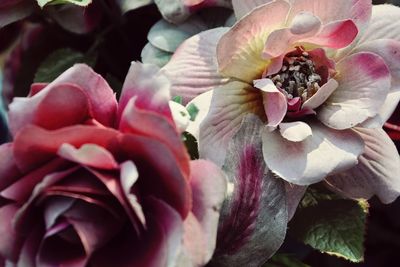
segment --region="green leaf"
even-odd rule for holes
[[[42,62],[37,71],[35,75],[34,82],[48,83],[52,81],[56,78],[66,70],[72,66],[77,63],[84,63],[90,66],[94,65],[96,60],[96,56],[92,55],[85,55],[79,52],[67,48],[57,50],[51,54]]]
[[[298,209],[295,217],[291,222],[289,226],[289,233],[305,243],[316,249],[329,254],[344,258],[353,262],[359,262],[363,261],[364,247],[363,248],[365,228],[367,213],[367,207],[366,202],[357,202],[352,200],[338,199],[322,199],[317,197],[315,199],[317,202],[302,208]]]
[[[173,101],[177,103],[182,105],[183,101],[183,100],[182,96],[176,96],[172,98],[172,102]]]
[[[186,108],[190,116],[190,120],[193,121],[194,121],[197,116],[199,112],[199,110],[195,104],[191,103],[192,104],[189,104]]]
[[[293,256],[289,254],[275,254],[267,263],[262,266],[265,267],[311,267],[308,265],[303,263],[299,260]]]
[[[50,5],[67,4],[74,4],[80,6],[89,6],[87,5],[91,4],[92,0],[37,0],[39,6],[42,8],[46,5]]]

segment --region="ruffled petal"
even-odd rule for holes
[[[215,57],[217,44],[221,37],[229,28],[217,28],[211,30],[205,31],[186,40],[177,50],[167,65],[163,69],[171,82],[171,92],[173,96],[182,96],[184,105],[198,95],[205,92],[227,83],[230,78],[222,77],[219,73],[217,63]]]
[[[262,91],[262,95],[264,108],[268,121],[268,126],[275,127],[282,121],[286,114],[287,110],[287,101],[285,95],[277,89],[273,82],[269,79],[254,80],[254,86]]]
[[[391,79],[389,70],[383,59],[376,54],[363,52],[351,55],[340,61],[337,65],[338,74],[334,78],[339,82],[339,87],[335,90],[317,113],[318,118],[329,127],[337,129],[345,129],[353,127],[373,116],[377,115],[389,92]]]
[[[228,178],[228,195],[221,210],[221,216],[218,234],[217,249],[213,259],[214,266],[260,266],[275,253],[284,240],[287,226],[288,216],[287,212],[285,188],[283,181],[272,174],[266,166],[262,157],[261,130],[263,123],[256,115],[247,115],[243,121],[240,129],[229,144],[227,155],[223,168]]]
[[[335,79],[329,79],[314,95],[303,103],[302,108],[315,109],[325,102],[334,91],[335,91],[339,84],[338,83]]]
[[[258,115],[262,118],[265,118],[265,113],[263,107],[260,91],[244,83],[235,81],[214,90],[212,98],[209,112],[200,127],[199,148],[200,157],[211,160],[219,166],[223,164],[228,143],[239,128],[243,117],[248,113],[254,113]]]
[[[324,179],[327,175],[341,171],[356,165],[358,156],[363,152],[364,146],[362,139],[357,134],[350,130],[342,130],[342,131],[331,129],[317,122],[311,122],[312,135],[300,142],[293,142],[283,138],[278,131],[270,132],[266,127],[262,133],[264,159],[268,167],[276,174],[288,182],[300,185],[307,185],[318,182]]]
[[[296,16],[299,12],[304,11],[310,12],[321,19],[322,23],[326,24],[334,21],[350,19],[354,21],[358,29],[364,29],[367,25],[369,21],[371,14],[372,5],[371,0],[338,0],[334,1],[326,0],[291,0],[292,4],[292,8],[289,17],[289,21]]]
[[[294,142],[299,142],[304,140],[310,136],[312,135],[312,130],[310,126],[306,123],[300,121],[296,121],[294,122],[280,123],[279,126],[279,130],[282,136],[283,137],[288,140]]]
[[[364,153],[360,156],[358,165],[345,172],[328,177],[326,181],[332,188],[345,196],[351,198],[362,198],[369,199],[376,194],[383,203],[389,203],[394,201],[400,194],[400,157],[393,142],[382,129],[374,129],[356,128],[357,133],[363,138],[366,147]]]
[[[229,77],[233,77],[245,82],[251,83],[255,79],[260,77],[267,66],[269,62],[261,57],[268,34],[284,25],[286,21],[286,16],[289,10],[290,6],[286,1],[281,0],[277,0],[264,5],[257,8],[237,22],[221,39],[217,48],[217,57],[220,72]]]

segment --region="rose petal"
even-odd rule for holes
[[[0,191],[4,190],[6,188],[11,184],[21,177],[22,174],[20,172],[15,163],[15,161],[13,153],[13,144],[11,143],[7,143],[0,146],[0,158],[2,159],[2,163],[0,165]]]
[[[264,92],[262,94],[264,108],[266,116],[267,116],[268,122],[267,126],[276,127],[282,121],[286,114],[287,110],[287,101],[285,95],[277,89],[273,82],[269,79],[254,80],[254,86]]]
[[[259,90],[253,88],[247,84],[235,81],[214,90],[209,112],[202,124],[200,128],[199,141],[199,149],[200,157],[206,159],[210,159],[219,166],[223,164],[228,143],[239,128],[243,117],[249,113],[255,113],[265,119],[265,113],[263,107]]]
[[[9,124],[11,132],[14,137],[18,131],[29,124],[34,124],[49,129],[55,129],[84,122],[87,119],[91,117],[88,100],[86,95],[81,88],[71,84],[63,84],[61,85],[49,87],[30,98],[14,98],[13,102],[9,105],[10,110],[9,115]]]
[[[332,128],[339,129],[344,129],[353,127],[371,117],[375,116],[384,102],[389,91],[390,87],[390,75],[389,70],[382,58],[375,54],[363,52],[354,54],[345,58],[337,64],[338,73],[334,78],[338,81],[339,86],[331,95],[318,112],[317,116],[323,123]]]
[[[279,129],[282,136],[283,137],[289,141],[298,142],[305,140],[307,138],[312,135],[312,131],[309,125],[306,123],[299,121],[294,121],[296,122],[280,123],[279,125]]]
[[[172,121],[167,120],[159,114],[151,111],[138,109],[136,103],[139,99],[135,98],[129,101],[124,111],[120,125],[120,130],[125,133],[132,133],[142,135],[159,141],[166,145],[174,155],[179,164],[179,167],[187,178],[189,175],[189,156],[182,142],[179,134]],[[140,124],[136,123],[140,120]]]
[[[286,16],[289,10],[290,6],[286,1],[277,0],[257,8],[237,22],[219,41],[217,49],[217,57],[220,72],[227,76],[236,78],[243,81],[250,83],[255,79],[260,77],[267,66],[269,62],[261,58],[262,53],[266,39],[269,33],[278,28],[283,26],[286,20]]]
[[[158,113],[171,121],[173,121],[168,102],[170,99],[170,83],[167,78],[160,72],[158,67],[154,65],[143,64],[138,62],[132,62],[123,86],[119,102],[118,115],[119,121],[128,103],[133,97],[137,96],[135,103],[137,108]]]
[[[217,249],[212,262],[217,266],[261,266],[267,259],[273,255],[283,242],[287,226],[286,196],[283,181],[275,177],[267,168],[262,157],[261,130],[263,123],[256,115],[247,115],[243,121],[241,127],[229,145],[227,156],[223,168],[228,178],[229,183],[233,190],[229,192],[221,210],[221,216],[218,234]]]
[[[167,65],[163,69],[170,80],[172,85],[171,92],[173,96],[182,96],[184,105],[191,100],[198,95],[205,92],[227,83],[229,79],[222,76],[218,73],[218,67],[215,59],[217,43],[222,35],[226,32],[228,28],[218,28],[206,31],[205,31],[186,40],[177,50]]]
[[[95,119],[106,126],[114,126],[117,107],[117,102],[113,91],[103,77],[92,70],[89,66],[82,64],[76,64],[62,74],[49,85],[50,88],[57,85],[66,83],[70,84],[74,84],[80,87],[87,95],[91,104],[91,109]]]
[[[101,128],[93,126],[86,126],[80,125],[78,126],[72,126],[53,131],[48,131],[36,126],[27,126],[18,133],[14,140],[14,155],[16,164],[21,170],[26,171],[31,170],[55,157],[58,150],[63,143],[68,143],[76,147],[79,147],[84,144],[89,143],[96,144],[106,148],[110,146],[112,141],[120,134],[117,131],[110,128]]]
[[[368,199],[375,195],[377,195],[383,203],[389,203],[394,201],[400,194],[400,181],[399,177],[400,169],[400,157],[394,144],[382,129],[370,129],[356,128],[357,133],[359,133],[363,139],[366,147],[364,153],[360,156],[358,165],[347,171],[332,176],[327,179],[327,183],[334,189],[345,196],[351,198],[364,198]]]
[[[215,248],[219,216],[219,211],[225,198],[226,188],[226,178],[223,172],[215,165],[210,162],[202,160],[191,161],[191,177],[190,184],[192,189],[193,201],[192,211],[196,219],[200,224],[202,232],[202,239],[204,240],[204,244],[200,251],[204,254],[204,257],[199,265],[203,266],[210,260]],[[188,242],[192,244],[197,241],[189,238]]]
[[[0,254],[6,258],[11,260],[15,262],[18,258],[19,251],[23,244],[23,238],[16,233],[13,227],[13,219],[19,207],[15,204],[11,204],[0,207],[0,233],[2,238],[0,240]]]
[[[104,148],[94,144],[83,144],[80,148],[76,148],[69,144],[65,143],[62,144],[57,153],[61,157],[66,159],[80,164],[102,169],[112,170],[118,168],[118,164],[115,160],[112,154]]]
[[[299,185],[307,185],[321,181],[328,175],[340,171],[342,171],[357,164],[357,157],[363,152],[364,146],[361,138],[356,134],[350,130],[344,130],[340,131],[331,129],[316,122],[311,122],[312,136],[300,142],[291,142],[282,137],[278,131],[270,132],[266,127],[263,131],[262,137],[263,141],[263,152],[265,161],[267,165],[273,172],[287,181]]]

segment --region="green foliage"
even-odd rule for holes
[[[92,0],[37,0],[38,3],[41,8],[42,8],[46,5],[50,5],[67,4],[74,4],[80,6],[89,6],[87,5],[91,4]]]
[[[366,219],[368,210],[368,206],[367,202],[359,202],[351,200],[341,199],[336,195],[332,193],[325,193],[311,187],[307,192],[300,205],[295,217],[289,225],[289,234],[316,249],[322,252],[341,257],[353,262],[359,262],[363,261],[364,247],[364,238]]]
[[[85,55],[79,52],[67,48],[57,50],[51,54],[42,62],[37,71],[35,75],[34,82],[38,82],[45,83],[51,82],[66,70],[72,66],[77,63],[84,63],[88,65],[93,67],[96,60],[96,56],[92,55]]]
[[[264,263],[263,267],[311,267],[308,265],[303,263],[293,256],[288,254],[282,254],[276,253],[265,265]]]
[[[172,102],[173,101],[177,103],[182,105],[183,101],[183,98],[180,96],[176,96],[172,98]]]
[[[197,116],[199,112],[199,110],[197,106],[195,104],[191,103],[192,104],[189,104],[186,108],[190,116],[190,120],[193,121],[194,121]]]

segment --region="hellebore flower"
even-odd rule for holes
[[[0,146],[0,154],[3,161],[0,168],[0,255],[9,262],[22,266],[202,266],[210,259],[215,247],[219,209],[225,194],[225,178],[221,171],[213,164],[204,160],[190,161],[173,121],[169,106],[169,83],[156,67],[133,63],[125,81],[121,98],[118,105],[113,92],[103,78],[95,73],[86,65],[75,65],[49,84],[33,84],[28,98],[17,98],[10,104],[9,119],[13,142]]]
[[[204,8],[213,7],[223,7],[230,8],[232,7],[231,0],[154,0],[154,1],[158,8],[164,19],[171,23],[181,23],[185,20],[192,14]]]
[[[255,213],[262,210],[254,208],[263,201],[259,192],[273,190],[251,181],[261,179],[267,186],[274,177],[271,173],[285,180],[284,189],[289,219],[307,185],[325,180],[327,185],[347,197],[356,198],[369,198],[376,194],[384,203],[393,202],[400,193],[400,158],[392,141],[381,128],[396,106],[400,97],[400,38],[398,33],[400,14],[400,8],[389,5],[373,6],[369,0],[349,1],[299,0],[283,1],[233,0],[233,6],[238,22],[231,28],[219,28],[203,32],[185,41],[163,69],[172,82],[172,94],[181,96],[186,103],[192,100],[203,112],[199,118],[201,122],[198,135],[200,157],[213,160],[228,173],[230,184],[228,203],[224,206],[236,206],[238,210],[235,222],[230,225],[230,232],[238,236],[252,225],[258,225],[262,222],[245,224],[251,205]],[[240,246],[254,246],[274,241],[268,251],[279,248],[280,243],[267,235],[260,235],[254,227],[240,242]],[[256,254],[245,254],[239,249],[221,251],[218,245],[216,258],[237,257],[230,263],[238,267],[245,256],[258,265]],[[262,172],[247,176],[241,171],[248,164],[260,162],[260,157],[265,166]],[[251,149],[252,153],[246,153],[249,142],[254,142],[253,148],[260,142],[262,149]],[[238,203],[251,197],[255,201],[242,208]],[[266,221],[264,214],[265,229],[275,227],[274,223]],[[262,123],[258,123],[256,119],[248,118],[249,114],[256,114]],[[275,220],[286,226],[287,219]],[[221,226],[218,238],[223,239]],[[222,215],[221,222],[223,226],[226,215]],[[275,200],[271,194],[270,202]]]

